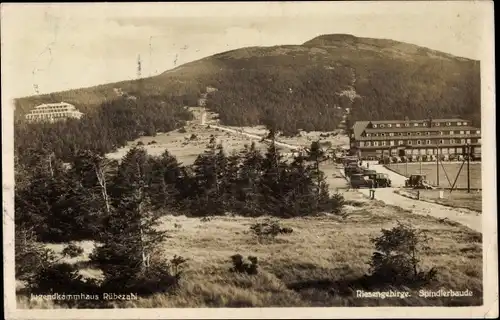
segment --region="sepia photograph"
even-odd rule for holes
[[[4,305],[7,319],[98,319],[289,318],[498,317],[498,281],[493,1],[300,1],[294,2],[46,3],[1,5],[3,241],[4,247]]]

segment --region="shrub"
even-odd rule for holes
[[[129,288],[130,292],[135,292],[144,295],[148,295],[158,293],[163,293],[170,292],[178,288],[183,275],[186,259],[180,256],[175,256],[167,262],[162,261],[153,263],[150,267],[139,272],[131,282],[130,280]]]
[[[324,210],[330,211],[331,213],[338,214],[342,213],[342,210],[345,204],[345,200],[344,196],[340,193],[337,192],[331,196],[323,206]]]
[[[187,129],[186,131],[185,127],[183,127],[177,130],[179,131],[177,132],[182,133],[187,133]]]
[[[248,258],[248,262],[243,260],[243,256],[239,254],[234,254],[236,255],[231,256],[231,261],[233,265],[230,269],[230,272],[247,273],[245,274],[253,275],[258,274],[258,261],[257,257],[253,256],[249,256]]]
[[[278,220],[272,219],[267,219],[261,223],[256,223],[251,226],[250,229],[260,242],[264,240],[268,240],[272,241],[280,234],[289,234],[293,232],[293,228],[282,228]]]
[[[370,264],[371,270],[371,277],[379,283],[395,285],[417,285],[426,284],[435,279],[436,271],[433,267],[427,272],[422,271],[420,265],[420,259],[422,252],[429,249],[428,243],[429,239],[424,233],[408,225],[398,222],[398,225],[389,230],[382,229],[382,234],[378,237],[370,239],[375,246],[376,251],[373,253]]]
[[[33,232],[20,228],[16,227],[15,234],[15,274],[17,279],[26,281],[33,277],[38,271],[51,265],[55,259],[55,255],[53,251],[44,247],[43,245],[36,241],[37,240]]]
[[[197,139],[197,135],[196,134],[192,134],[189,139],[192,140],[193,140]]]
[[[84,252],[83,248],[82,248],[78,246],[73,243],[70,243],[63,249],[62,254],[63,256],[67,256],[71,258],[74,258],[80,256]]]
[[[86,280],[78,273],[78,269],[76,266],[66,263],[57,263],[40,269],[28,282],[28,287],[29,291],[38,294],[45,294],[60,293],[62,292],[70,294],[87,293],[94,291],[95,292],[98,288],[96,284],[93,280]]]
[[[137,146],[142,146],[145,144],[141,141],[139,141],[138,143],[137,141]]]
[[[199,220],[202,222],[207,222],[211,221],[210,217],[209,217],[205,216],[207,217],[203,217]]]
[[[428,155],[422,155],[421,158],[423,162],[427,162],[429,159]]]

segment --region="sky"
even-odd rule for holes
[[[247,46],[268,46],[286,44],[300,44],[322,34],[345,33],[357,36],[390,39],[407,42],[479,61],[488,41],[492,41],[490,27],[484,18],[494,7],[488,2],[479,1],[471,2],[399,2],[340,2],[208,3],[157,3],[43,4],[2,4],[1,16],[3,92],[7,88],[10,96],[17,97],[64,90],[136,78],[138,55],[142,63],[142,76],[152,76],[185,63],[217,53]]]

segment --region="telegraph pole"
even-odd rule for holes
[[[470,153],[471,155],[470,149],[471,147],[468,143],[466,148],[467,154],[467,188],[467,192],[470,193]]]
[[[436,164],[437,174],[436,178],[437,186],[439,186],[439,143],[438,141],[436,148]]]

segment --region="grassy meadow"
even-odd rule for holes
[[[293,233],[279,236],[270,242],[259,242],[249,229],[251,225],[264,218],[246,218],[230,216],[214,217],[207,221],[183,216],[165,216],[160,227],[168,231],[169,237],[164,243],[162,255],[169,258],[176,254],[189,259],[178,292],[173,295],[158,294],[133,301],[113,301],[113,307],[121,308],[254,307],[316,307],[349,306],[436,306],[482,305],[482,235],[461,225],[427,216],[418,216],[397,207],[388,206],[378,201],[369,201],[357,192],[345,192],[347,203],[344,217],[327,215],[319,217],[296,218],[279,221],[282,226],[293,228]],[[417,291],[412,291],[412,296],[406,299],[394,298],[378,299],[356,298],[355,291],[359,286],[359,279],[370,270],[368,263],[375,249],[369,238],[380,235],[381,228],[392,228],[399,221],[403,221],[427,232],[431,239],[430,250],[423,255],[423,268],[436,267],[438,271],[436,283],[424,289],[438,289],[471,290],[475,294],[471,297],[451,298],[422,298],[417,296]],[[231,266],[230,257],[238,253],[246,257],[252,255],[258,258],[259,272],[256,276],[229,272]],[[18,308],[59,308],[50,301],[30,301],[26,295],[18,292]],[[86,250],[82,256],[69,262],[84,264],[93,245],[90,241],[80,244]],[[100,272],[87,265],[81,273],[88,277],[98,277]]]
[[[443,198],[440,200],[439,195],[440,190],[420,190],[420,200],[435,202],[447,206],[463,208],[479,212],[482,212],[482,193],[474,190],[469,193],[465,190],[454,190],[452,193],[448,190],[443,190]],[[405,192],[413,193],[416,197],[416,190],[405,190]]]

